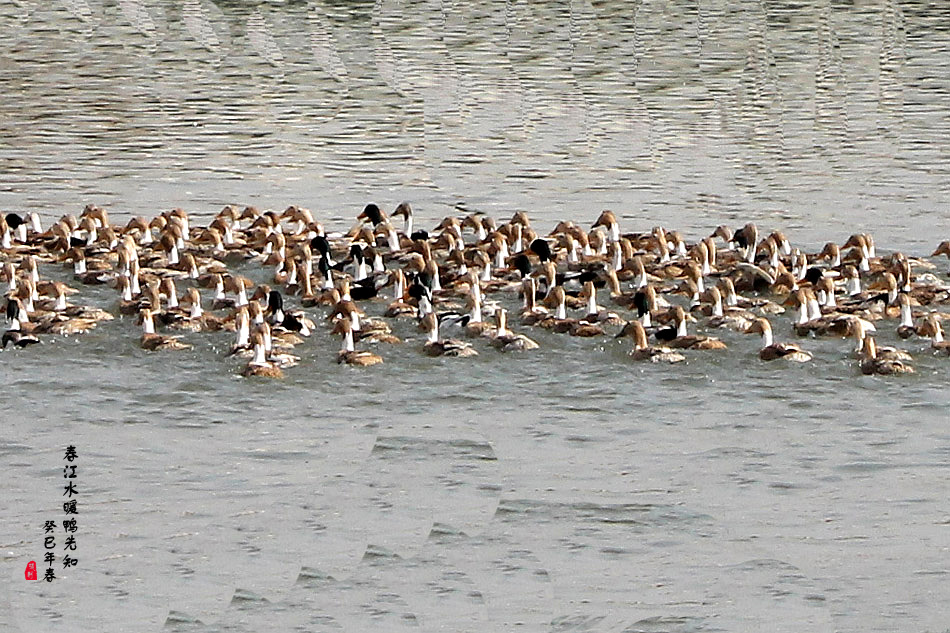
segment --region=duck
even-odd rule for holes
[[[379,343],[398,344],[402,340],[393,335],[389,325],[385,321],[374,318],[363,318],[360,311],[353,301],[340,300],[326,318],[329,322],[337,319],[350,321],[351,327],[351,333],[357,340],[369,343]]]
[[[915,373],[914,368],[903,360],[880,357],[877,352],[877,347],[873,336],[866,336],[860,366],[862,373],[866,375],[878,374],[879,375],[888,375],[910,373]]]
[[[2,345],[0,348],[5,350],[8,344],[12,344],[14,348],[24,348],[30,345],[41,343],[40,339],[32,334],[26,333],[21,330],[12,328],[5,331],[2,337]]]
[[[866,350],[867,341],[870,337],[869,333],[876,331],[875,325],[861,318],[852,316],[847,319],[848,324],[847,333],[854,338],[856,342],[853,350],[855,354],[864,354]],[[889,346],[875,346],[875,357],[879,359],[888,360],[908,361],[912,360],[912,356],[905,350]]]
[[[793,343],[774,343],[771,325],[767,318],[759,318],[754,320],[748,332],[752,334],[760,334],[762,339],[762,347],[759,351],[759,358],[764,361],[781,360],[793,362],[807,362],[812,360],[812,355]]]
[[[897,334],[902,339],[906,339],[918,334],[917,328],[914,323],[910,298],[906,293],[901,293],[898,297],[898,301],[900,309],[900,322],[897,328]]]
[[[143,327],[143,332],[140,342],[141,347],[149,351],[168,350],[179,350],[192,349],[191,345],[183,342],[177,337],[157,334],[155,331],[152,310],[148,308],[143,308],[140,312],[140,316]]]
[[[931,340],[931,348],[934,354],[945,355],[950,355],[950,341],[945,341],[943,336],[942,327],[937,315],[933,314],[929,314],[923,320],[920,326],[917,327],[917,334],[921,336],[928,336]]]
[[[538,323],[541,327],[545,327],[559,333],[567,333],[573,336],[584,337],[592,337],[606,334],[601,326],[583,319],[566,318],[565,292],[562,286],[554,286],[549,292],[543,302],[547,307],[555,309],[555,315]]]
[[[466,306],[469,310],[467,321],[464,326],[464,330],[468,336],[473,337],[485,336],[489,337],[497,335],[497,329],[495,325],[483,320],[481,293],[476,287],[466,298]],[[496,318],[500,308],[493,311]]]
[[[477,356],[478,352],[468,343],[453,339],[440,339],[436,314],[429,312],[423,316],[419,323],[418,328],[427,333],[427,338],[423,349],[428,356],[470,357]]]
[[[197,288],[193,287],[189,287],[186,291],[181,303],[183,307],[187,306],[189,310],[187,320],[183,320],[178,323],[178,326],[183,329],[189,329],[193,331],[219,331],[225,328],[228,320],[205,312],[202,307],[200,294]]]
[[[284,332],[275,332],[266,321],[257,325],[256,332],[261,335],[264,345],[267,360],[274,363],[283,368],[295,366],[299,361],[299,357],[280,350],[287,350],[304,341],[295,335]]]
[[[524,304],[520,314],[520,322],[524,325],[536,325],[542,320],[547,318],[551,315],[546,308],[536,305],[536,290],[537,286],[535,278],[529,277],[523,280],[522,285],[522,292],[524,299]]]
[[[2,338],[2,349],[5,349],[8,344],[13,344],[14,347],[23,348],[33,344],[41,342],[33,333],[33,324],[26,323],[31,327],[25,327],[19,318],[26,313],[21,312],[22,307],[19,300],[15,298],[9,298],[7,304],[6,316],[10,322],[10,326],[5,332]]]
[[[15,296],[12,296],[7,298],[6,309],[6,315],[7,319],[10,323],[10,330],[19,331],[29,334],[33,334],[38,328],[38,324],[31,321],[28,312],[19,298]]]
[[[495,312],[496,326],[494,331],[491,336],[491,345],[503,352],[517,352],[538,349],[539,345],[533,340],[522,334],[515,333],[507,329],[507,309],[501,308]]]
[[[581,296],[587,300],[587,314],[583,319],[589,323],[594,323],[623,326],[626,322],[616,313],[601,309],[597,304],[596,291],[593,281],[585,281]]]
[[[285,376],[280,365],[267,359],[266,354],[264,338],[261,334],[256,332],[251,338],[251,344],[253,348],[253,356],[242,370],[241,375],[244,377],[261,377],[281,379]]]
[[[941,255],[946,255],[949,261],[950,259],[950,240],[945,240],[940,243],[931,255],[931,257],[937,257]],[[950,269],[948,269],[946,274],[950,275]]]
[[[352,325],[350,319],[342,318],[335,321],[332,334],[341,334],[343,339],[342,347],[337,355],[337,362],[358,366],[370,366],[382,363],[384,359],[380,356],[368,351],[359,351],[355,350],[353,337]]]
[[[726,349],[727,345],[718,338],[687,334],[686,314],[682,306],[676,305],[671,310],[673,322],[673,327],[660,329],[655,332],[656,338],[667,343],[669,347],[676,349],[719,350]]]
[[[667,347],[657,347],[648,345],[647,332],[640,321],[634,320],[626,324],[616,338],[630,336],[634,338],[634,347],[629,353],[632,359],[640,361],[647,360],[656,363],[662,362],[669,363],[683,362],[687,358],[682,354],[674,351]]]
[[[712,328],[726,327],[735,331],[744,333],[749,331],[756,318],[753,314],[740,308],[729,308],[728,312],[724,310],[721,292],[717,286],[712,286],[707,289],[705,296],[710,302],[711,308],[709,318],[706,322],[706,326]]]

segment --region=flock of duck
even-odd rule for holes
[[[367,204],[348,233],[328,233],[307,209],[293,205],[281,212],[226,205],[205,227],[197,227],[180,207],[150,218],[135,217],[123,226],[111,224],[106,209],[88,204],[79,216],[66,215],[45,230],[36,213],[0,215],[7,321],[2,347],[22,348],[41,342],[43,336],[79,335],[118,315],[137,315],[141,348],[152,351],[190,348],[174,331],[234,332],[229,355],[246,359],[243,376],[280,377],[300,359],[292,353],[321,323],[342,340],[337,362],[366,366],[383,362],[380,348],[401,343],[389,323],[408,319],[425,335],[420,351],[432,356],[476,357],[478,339],[503,352],[523,352],[539,347],[529,335],[511,330],[510,323],[578,337],[630,337],[632,359],[674,363],[691,354],[715,353],[728,347],[720,338],[689,333],[691,324],[761,336],[758,356],[764,361],[809,362],[813,356],[799,344],[774,340],[775,324],[800,337],[826,336],[852,339],[855,362],[864,374],[913,373],[909,351],[876,344],[875,332],[893,326],[901,339],[930,339],[918,345],[917,353],[950,354],[940,326],[950,299],[950,286],[934,272],[935,264],[897,252],[878,256],[872,236],[860,232],[811,254],[794,247],[781,231],[761,235],[753,222],[735,230],[720,225],[707,237],[690,244],[677,232],[658,227],[643,233],[624,233],[612,211],[603,211],[589,229],[563,220],[548,235],[537,235],[523,211],[503,223],[483,213],[445,217],[431,232],[414,227],[411,205],[403,202],[390,215],[374,204]],[[117,291],[114,311],[70,302],[81,285],[109,284]],[[71,267],[74,284],[44,279],[39,270],[49,264]],[[254,261],[267,273],[266,283],[256,284],[238,272]],[[950,257],[950,241],[944,241],[931,255]],[[296,310],[285,305],[285,297],[294,297]]]

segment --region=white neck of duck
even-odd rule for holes
[[[249,342],[249,324],[247,318],[240,320],[236,329],[236,346],[246,346]]]
[[[498,268],[504,268],[506,260],[509,256],[508,246],[506,241],[502,240],[499,243],[499,247],[496,252],[495,259],[495,266]]]
[[[677,330],[676,334],[677,338],[684,337],[688,335],[687,327],[685,318],[677,324]]]
[[[858,277],[853,277],[848,280],[847,285],[847,291],[849,296],[853,296],[862,293],[860,278]]]
[[[149,317],[143,319],[143,328],[144,334],[155,334],[155,331],[153,319],[150,315]]]
[[[432,307],[431,303],[427,297],[425,296],[418,299],[419,316],[422,317],[431,312],[432,312]]]
[[[475,300],[472,308],[470,312],[470,317],[469,322],[481,322],[482,320],[481,304],[479,300]]]
[[[596,296],[596,291],[592,291],[588,298],[587,303],[587,314],[599,314],[600,309],[597,303]]]
[[[913,320],[911,306],[908,304],[902,304],[900,310],[900,318],[901,320],[899,325],[902,327],[913,327]]]
[[[762,332],[761,336],[762,342],[762,347],[767,348],[773,344],[773,335],[771,329],[767,329]]]
[[[807,302],[800,304],[799,309],[799,313],[798,317],[797,324],[805,324],[809,322],[808,306]]]
[[[608,227],[608,238],[610,242],[619,242],[620,238],[620,232],[619,223],[615,222],[611,222]]]
[[[267,365],[265,345],[262,343],[257,343],[254,347],[254,356],[250,364],[252,365],[263,366]]]

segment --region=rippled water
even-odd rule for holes
[[[942,631],[948,624],[948,382],[950,364],[920,353],[917,375],[897,380],[859,376],[841,340],[808,341],[817,362],[784,370],[758,363],[749,339],[725,336],[736,351],[668,367],[633,365],[624,354],[630,342],[575,340],[541,332],[537,355],[501,357],[487,350],[471,363],[422,357],[418,332],[402,325],[408,344],[385,352],[386,364],[366,372],[333,363],[337,343],[322,328],[302,350],[303,363],[278,384],[241,380],[223,354],[230,336],[194,335],[191,353],[157,355],[138,349],[136,327],[125,317],[87,335],[0,357],[3,396],[0,630],[103,631],[417,630],[688,631]],[[923,255],[950,234],[950,55],[950,10],[926,2],[311,2],[273,3],[59,0],[0,0],[0,209],[40,212],[46,223],[91,201],[109,208],[116,220],[180,206],[205,219],[229,202],[278,208],[302,203],[333,228],[346,228],[365,203],[411,200],[424,226],[462,207],[504,217],[524,208],[543,230],[563,217],[586,222],[612,207],[628,231],[664,224],[695,240],[721,223],[780,228],[808,250],[861,229],[875,233],[879,247]],[[42,559],[42,522],[59,516],[62,450],[69,443],[80,450],[79,566],[51,584],[23,581],[25,561]],[[112,290],[83,289],[90,302],[111,306]]]

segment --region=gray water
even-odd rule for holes
[[[681,366],[644,366],[628,360],[628,341],[578,340],[541,332],[537,354],[500,356],[487,347],[471,362],[425,358],[418,333],[403,324],[404,346],[384,350],[385,364],[365,372],[333,363],[338,343],[322,327],[300,350],[303,362],[278,383],[242,380],[224,355],[230,335],[187,335],[192,352],[152,355],[137,348],[138,328],[126,317],[87,334],[1,356],[0,631],[435,631],[946,631],[950,625],[947,392],[950,365],[912,340],[918,374],[896,380],[860,375],[844,341],[805,340],[817,358],[810,366],[781,369],[758,362],[752,340],[727,333],[728,355],[694,354]],[[0,210],[38,211],[47,223],[92,201],[109,209],[116,222],[181,206],[205,220],[229,202],[276,208],[302,203],[331,228],[346,229],[365,203],[411,200],[421,227],[463,208],[506,218],[523,208],[543,230],[565,217],[586,224],[611,207],[627,231],[662,224],[696,240],[721,223],[783,229],[797,246],[811,250],[860,230],[874,233],[880,250],[925,255],[950,234],[950,10],[925,2],[376,2],[272,3],[56,0],[0,2]],[[52,583],[23,581],[26,561],[42,561],[42,522],[61,519],[63,449],[70,443],[79,449],[79,564]],[[114,307],[113,290],[83,288],[86,302]],[[48,265],[43,275],[69,277]]]

